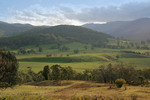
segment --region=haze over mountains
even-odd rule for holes
[[[135,40],[145,40],[150,39],[150,18],[143,18],[139,19],[131,21],[119,21],[109,22],[105,24],[86,24],[82,26],[88,28],[89,28],[94,30],[106,33],[112,35],[116,37],[122,37],[126,39]]]

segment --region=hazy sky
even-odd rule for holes
[[[13,23],[29,23],[35,25],[56,25],[63,24],[80,25],[85,23],[100,22],[119,21],[128,20],[132,20],[140,18],[150,17],[150,0],[0,0],[0,21],[3,21]]]

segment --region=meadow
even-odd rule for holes
[[[120,63],[131,64],[135,65],[138,69],[142,69],[149,68],[150,62],[150,57],[129,53],[123,52],[126,51],[131,51],[145,52],[149,52],[149,50],[125,49],[113,49],[101,48],[97,48],[91,49],[91,45],[86,44],[74,43],[69,43],[71,44],[67,44],[63,45],[66,46],[70,48],[68,51],[61,51],[58,49],[51,49],[51,46],[47,45],[44,45],[42,46],[43,50],[42,52],[38,52],[35,54],[23,54],[17,55],[17,58],[20,66],[19,69],[24,71],[27,70],[27,67],[31,67],[33,71],[37,72],[42,70],[45,65],[47,65],[51,66],[55,64],[58,64],[64,67],[70,66],[75,70],[79,72],[81,72],[86,69],[95,69],[102,65],[105,65],[110,63],[115,64]],[[33,49],[36,51],[38,51],[38,47],[32,46],[28,47],[25,48],[29,49]],[[76,49],[80,50],[79,51],[79,53],[75,54],[73,51]],[[48,57],[47,56],[45,56],[50,54],[52,56]],[[16,52],[18,51],[14,51],[12,52]],[[85,48],[86,45],[86,50]]]

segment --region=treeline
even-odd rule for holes
[[[124,51],[122,52],[129,53],[141,55],[150,56],[150,52],[145,52],[141,53],[143,52],[131,51]]]
[[[104,48],[119,49],[132,49],[132,48],[136,49],[140,49],[149,50],[150,48],[149,46],[148,46],[150,42],[140,41],[133,41],[121,39],[116,38],[118,39],[109,39],[107,44],[104,44],[103,46]]]
[[[50,67],[49,66],[45,66],[42,71],[41,71],[37,73],[33,72],[29,66],[29,68],[27,73],[19,72],[20,82],[21,83],[37,81],[50,80],[79,80],[94,81],[102,83],[115,83],[115,80],[118,79],[123,79],[128,83],[126,84],[133,85],[149,85],[148,80],[150,80],[150,69],[138,70],[132,65],[119,64],[115,65],[110,64],[106,66],[100,66],[99,68],[91,70],[86,70],[81,73],[77,72],[70,67],[62,67],[59,65],[54,65]]]
[[[68,66],[69,67],[62,67],[59,65],[54,65],[50,67],[49,66],[45,66],[42,71],[40,71],[37,73],[36,73],[33,71],[32,70],[29,66],[27,72],[27,73],[21,71],[20,70],[18,74],[19,78],[19,84],[29,82],[37,81],[50,80],[74,80],[76,76],[77,72],[76,74],[76,71],[73,70],[72,67]]]

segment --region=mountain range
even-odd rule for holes
[[[139,19],[131,21],[119,21],[109,22],[105,24],[94,24],[92,23],[88,24],[84,24],[83,27],[89,28],[94,30],[106,33],[116,37],[122,37],[126,39],[135,40],[145,40],[150,39],[150,18],[142,18],[140,19]]]

